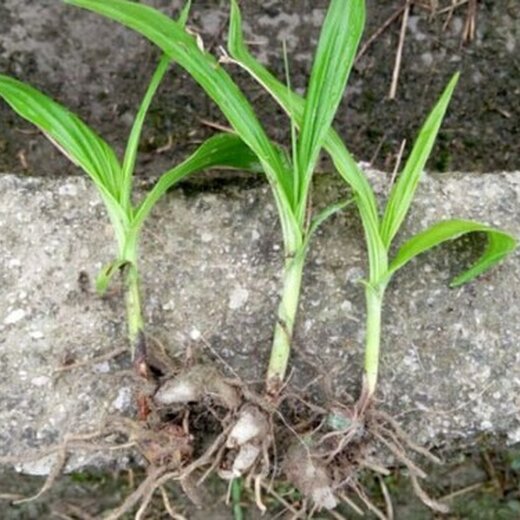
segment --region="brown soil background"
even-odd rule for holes
[[[482,172],[518,169],[517,149],[520,133],[520,54],[519,49],[520,3],[515,0],[478,1],[476,35],[472,42],[462,43],[462,35],[468,6],[457,7],[448,25],[446,12],[431,18],[427,11],[417,6],[412,7],[404,46],[402,66],[396,100],[390,101],[388,97],[401,24],[399,18],[378,37],[356,64],[335,124],[358,160],[372,161],[376,167],[391,170],[403,138],[410,143],[421,122],[453,72],[460,69],[462,77],[440,134],[437,147],[428,167],[436,171],[459,170]],[[111,22],[53,0],[3,0],[0,4],[0,71],[35,85],[75,111],[120,150],[124,145],[132,118],[159,55],[148,42]],[[219,111],[178,67],[172,69],[153,105],[141,145],[140,171],[146,174],[159,173],[181,158],[210,131],[199,120],[222,121]],[[255,1],[243,0],[241,4],[249,37],[257,43],[257,52],[267,59],[271,69],[283,79],[282,39],[287,39],[292,80],[296,87],[304,88],[326,0]],[[0,171],[23,172],[34,175],[52,175],[77,172],[46,141],[10,111],[4,104],[0,104]],[[194,1],[191,25],[202,34],[207,48],[215,50],[225,40],[228,2],[214,1]],[[269,133],[282,142],[287,142],[286,119],[259,88],[235,68],[230,70],[248,92]],[[367,0],[367,25],[364,35],[364,43],[405,1]],[[153,0],[147,2],[174,16],[180,2],[168,0]],[[439,10],[452,3],[440,0]],[[170,141],[169,149],[157,154]]]

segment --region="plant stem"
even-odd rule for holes
[[[122,259],[127,263],[126,270],[126,295],[125,293],[127,318],[128,335],[131,351],[132,360],[136,361],[145,354],[144,336],[144,323],[142,315],[140,292],[140,280],[136,262],[137,260],[137,239],[134,233],[130,232],[127,235],[125,245],[122,252]]]
[[[276,395],[284,379],[288,364],[290,353],[296,315],[298,308],[305,255],[305,251],[299,251],[294,255],[286,260],[284,268],[282,296],[279,306],[267,376],[267,390],[270,395]]]
[[[378,376],[380,350],[381,328],[381,315],[383,299],[385,287],[378,285],[375,286],[367,285],[365,290],[366,300],[366,310],[367,314],[366,318],[365,347],[365,384],[369,400],[374,394],[376,389]]]

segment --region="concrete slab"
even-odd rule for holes
[[[21,455],[56,442],[66,433],[95,430],[107,414],[131,413],[133,387],[124,370],[129,364],[123,357],[56,376],[54,370],[67,360],[85,360],[125,345],[124,312],[118,294],[102,299],[95,294],[92,283],[99,268],[113,258],[112,234],[102,205],[93,187],[85,177],[33,178],[0,175],[0,354],[3,376],[0,382],[0,455]],[[469,239],[422,256],[404,269],[389,287],[384,323],[380,396],[386,405],[421,443],[449,446],[466,445],[477,434],[506,437],[510,443],[520,442],[520,265],[518,252],[483,278],[453,291],[446,284],[482,245],[478,239]],[[174,354],[181,355],[189,345],[201,346],[203,337],[245,380],[260,379],[268,354],[279,287],[280,235],[274,206],[267,187],[228,186],[212,192],[176,189],[160,203],[144,231],[142,246],[142,270],[145,311],[150,333],[160,338]],[[366,266],[361,227],[353,208],[327,222],[317,234],[306,272],[297,336],[298,347],[330,373],[337,388],[355,392],[361,375],[364,304],[360,282]],[[402,238],[441,218],[461,217],[478,219],[505,228],[520,237],[520,173],[460,174],[425,176]],[[343,186],[327,177],[319,177],[315,191],[316,204],[337,197]],[[388,176],[372,170],[369,174],[381,195],[388,189]],[[49,460],[19,468],[39,475],[49,471]],[[309,367],[295,354],[295,382]],[[92,459],[77,457],[72,466],[81,467]],[[111,455],[96,462],[114,462]]]

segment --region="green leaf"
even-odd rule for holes
[[[79,166],[90,176],[97,186],[117,200],[119,199],[119,190],[118,181],[120,166],[113,150],[94,132],[75,115],[36,89],[19,81],[4,75],[0,75],[0,96],[22,117],[36,126],[75,164]]]
[[[376,199],[368,181],[336,132],[332,128],[327,131],[324,143],[324,147],[330,155],[338,172],[342,177],[353,189],[364,228],[370,262],[370,279],[377,280],[387,270],[387,254],[379,235],[379,219]],[[242,29],[241,14],[236,0],[232,0],[229,32],[228,49],[235,62],[247,71],[275,100],[297,125],[301,127],[304,112],[305,100],[300,96],[292,92],[250,54],[244,41]]]
[[[364,25],[365,13],[364,2],[358,1],[332,0],[329,7],[322,27],[309,82],[298,144],[298,172],[301,177],[300,200],[305,206],[311,177],[319,153],[343,95],[349,74],[354,61]],[[300,211],[304,218],[306,208],[301,206]]]
[[[126,208],[130,208],[131,198],[132,180],[139,143],[143,125],[152,100],[161,82],[169,67],[170,58],[163,54],[149,84],[134,121],[128,141],[125,152],[122,170],[123,186],[121,204]]]
[[[431,152],[441,124],[459,77],[457,72],[450,81],[420,131],[411,153],[401,174],[392,188],[381,225],[381,236],[387,250],[399,229],[407,214],[425,166]]]
[[[187,0],[187,1],[182,10],[181,11],[178,22],[181,26],[185,26],[188,20],[192,4],[192,0]]]
[[[294,216],[293,207],[292,170],[287,168],[283,155],[278,148],[271,143],[257,119],[248,101],[237,86],[213,56],[200,48],[200,41],[184,30],[182,26],[151,7],[124,0],[65,0],[66,3],[86,8],[119,22],[139,32],[152,41],[191,75],[217,104],[237,133],[258,157],[271,185],[280,217],[286,244],[295,249],[300,246],[303,239],[299,226]]]
[[[116,273],[119,272],[128,265],[129,262],[125,260],[114,260],[102,268],[98,275],[96,279],[96,290],[100,295],[104,295],[109,285],[111,280]]]
[[[388,273],[389,277],[416,256],[446,241],[456,239],[466,234],[476,232],[486,233],[488,241],[485,251],[472,267],[452,280],[450,286],[455,287],[466,283],[483,273],[499,262],[516,248],[517,242],[515,238],[509,234],[478,222],[454,219],[437,223],[426,230],[419,233],[403,244],[390,264]]]
[[[130,209],[131,199],[132,180],[139,143],[145,118],[157,90],[169,67],[171,59],[166,55],[163,54],[149,84],[134,121],[128,141],[125,152],[122,169],[123,184],[122,191],[122,198],[121,202],[124,208]],[[188,18],[191,6],[191,0],[186,3],[181,13],[179,19],[180,25],[184,27]]]
[[[175,184],[187,176],[195,172],[214,167],[231,168],[255,172],[264,172],[257,157],[237,135],[233,134],[222,133],[211,137],[204,143],[188,158],[182,163],[163,174],[141,204],[134,219],[133,226],[137,227],[141,226],[155,204],[163,194]]]

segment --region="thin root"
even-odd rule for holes
[[[152,469],[144,480],[143,480],[136,490],[129,495],[119,507],[111,511],[109,515],[103,520],[117,520],[133,509],[138,502],[149,494],[154,492],[159,485],[158,482],[160,478],[166,470],[164,467],[157,467]]]
[[[387,439],[382,435],[376,431],[373,431],[372,434],[376,439],[387,447],[398,460],[404,464],[409,470],[411,475],[417,476],[421,478],[426,478],[426,473],[421,469],[406,456],[402,448]]]
[[[391,425],[395,432],[398,436],[409,448],[433,462],[440,465],[444,462],[440,459],[434,455],[428,450],[414,443],[410,437],[390,415],[382,411],[378,411],[376,415]]]
[[[57,453],[57,458],[51,470],[39,492],[32,496],[14,502],[15,505],[30,502],[38,499],[46,492],[50,489],[56,480],[61,474],[67,460],[67,451],[66,440],[60,449]]]
[[[176,513],[171,503],[166,490],[164,486],[160,486],[160,490],[161,496],[165,510],[170,516],[173,520],[186,520],[186,519],[183,515]]]
[[[366,507],[372,512],[381,520],[389,520],[386,516],[380,509],[376,507],[373,503],[366,495],[362,489],[354,483],[352,482],[350,486]]]
[[[394,513],[393,506],[390,494],[386,485],[384,481],[380,476],[378,479],[381,490],[385,501],[386,509],[387,516],[388,520],[394,520]]]
[[[449,512],[449,507],[445,504],[443,504],[429,497],[427,493],[422,489],[415,475],[410,474],[410,478],[415,493],[420,500],[427,506],[431,509],[438,512],[445,514]]]

